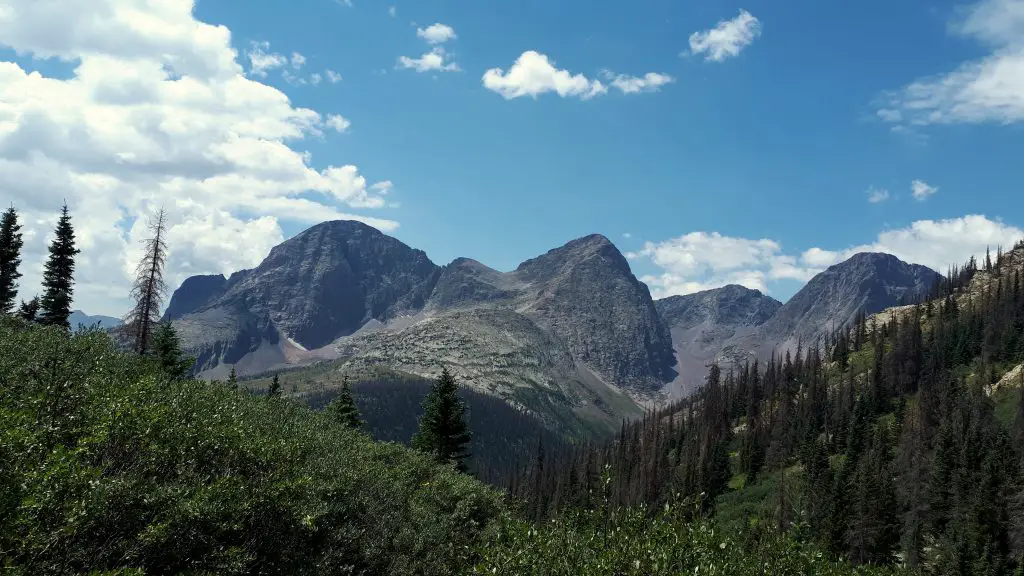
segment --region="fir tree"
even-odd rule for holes
[[[227,381],[227,385],[231,388],[237,390],[238,386],[236,370],[234,366],[232,366],[230,371],[228,380]]]
[[[335,422],[352,429],[360,429],[363,424],[357,407],[347,377],[343,383],[342,389],[337,398],[328,405],[327,411]]]
[[[27,302],[22,301],[17,315],[18,317],[27,322],[36,322],[40,305],[40,300],[37,295]]]
[[[130,339],[134,353],[146,356],[150,351],[160,318],[160,309],[166,290],[166,285],[163,278],[163,270],[166,260],[167,248],[165,240],[165,212],[161,209],[150,224],[152,236],[144,241],[144,255],[137,267],[135,280],[131,292],[131,297],[134,302],[132,309],[124,318],[123,329]]]
[[[282,390],[279,378],[279,375],[275,373],[273,377],[272,381],[268,389],[268,397],[274,398],[275,397],[280,397],[282,393]]]
[[[66,329],[70,328],[68,321],[73,297],[74,257],[81,252],[75,246],[75,236],[67,205],[64,204],[56,229],[56,235],[49,247],[49,258],[45,265],[43,280],[44,293],[40,301],[39,322],[46,325],[62,326]]]
[[[179,380],[187,377],[195,362],[193,358],[189,358],[181,351],[178,337],[175,330],[170,322],[162,322],[158,326],[152,339],[152,355],[167,375],[174,380]]]
[[[421,451],[432,454],[438,462],[455,462],[460,471],[466,471],[465,460],[468,456],[468,446],[471,437],[465,421],[465,405],[457,395],[458,385],[446,367],[424,402],[424,414],[420,421],[419,429],[412,439],[412,446]]]
[[[13,312],[18,288],[17,280],[22,276],[18,269],[21,262],[20,254],[23,243],[20,224],[18,222],[17,213],[12,206],[0,218],[0,313],[9,314]]]

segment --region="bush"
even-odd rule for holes
[[[70,336],[61,329],[33,327],[0,318],[0,570],[28,574],[66,573],[351,574],[456,574],[472,561],[472,551],[501,509],[501,496],[473,480],[394,443],[377,443],[288,400],[262,398],[201,381],[170,382],[150,363],[117,351],[105,334],[93,331]]]
[[[692,520],[696,508],[682,504],[668,506],[654,514],[643,506],[613,510],[603,509],[574,513],[551,520],[538,527],[506,517],[499,535],[486,543],[481,552],[482,559],[473,569],[473,574],[507,576],[574,576],[582,574],[589,576],[679,576],[683,575],[758,576],[820,575],[825,576],[896,574],[892,570],[869,567],[854,567],[830,561],[819,549],[803,545],[788,537],[769,532],[751,534],[725,533],[711,520]]]

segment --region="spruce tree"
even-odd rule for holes
[[[44,293],[40,301],[39,322],[45,325],[51,325],[69,328],[68,318],[71,312],[73,293],[74,257],[81,252],[75,246],[75,236],[67,205],[64,204],[56,229],[56,235],[49,247],[49,258],[45,265],[43,280]]]
[[[333,420],[338,423],[346,427],[354,429],[358,429],[362,427],[363,423],[361,419],[347,377],[343,383],[342,389],[337,398],[328,405],[327,410]]]
[[[275,373],[273,377],[272,381],[268,389],[268,397],[280,397],[282,393],[282,390],[279,378],[279,375]]]
[[[446,367],[424,402],[424,414],[420,421],[419,429],[412,439],[412,446],[421,451],[432,454],[438,462],[454,462],[460,471],[466,471],[465,460],[468,456],[468,446],[471,436],[465,421],[465,405],[457,395],[458,389],[456,381]]]
[[[232,366],[230,371],[229,376],[227,383],[228,386],[233,389],[237,389],[238,387],[237,377],[236,370],[234,366]]]
[[[37,295],[27,302],[23,300],[16,315],[21,319],[27,322],[36,322],[38,319],[38,313],[40,305],[40,300]]]
[[[193,358],[188,357],[181,351],[178,337],[175,330],[170,322],[164,322],[159,324],[152,339],[152,355],[167,375],[174,380],[179,380],[187,377],[195,362]]]
[[[146,356],[154,344],[154,335],[160,320],[160,310],[166,290],[163,274],[164,265],[166,261],[167,249],[165,238],[165,212],[161,209],[149,225],[152,236],[144,241],[144,255],[137,267],[135,280],[131,292],[131,297],[134,302],[133,307],[123,319],[123,330],[130,339],[134,353]]]
[[[21,277],[18,268],[21,262],[20,254],[23,243],[20,224],[18,222],[17,213],[12,206],[0,218],[0,313],[9,314],[14,311],[16,297],[18,290],[17,280]]]

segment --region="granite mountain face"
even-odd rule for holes
[[[806,347],[814,344],[828,334],[853,322],[859,313],[872,314],[925,296],[941,275],[925,266],[907,263],[889,254],[881,253],[858,253],[843,262],[831,266],[814,277],[769,319],[749,334],[739,335],[727,341],[717,359],[722,364],[733,365],[756,358],[764,361],[774,353],[782,355],[785,351],[795,351],[800,344]]]
[[[728,285],[723,287],[682,296],[673,296],[655,301],[657,311],[670,331],[678,364],[676,368],[678,375],[664,390],[669,398],[681,398],[689,395],[702,384],[708,368],[725,344],[735,337],[746,335],[772,318],[783,305],[778,301],[758,291],[737,285]]]
[[[733,285],[694,294],[653,301],[647,287],[633,275],[625,258],[608,239],[597,234],[574,240],[503,273],[466,257],[444,266],[434,265],[426,254],[359,222],[337,221],[317,225],[275,247],[259,267],[225,276],[198,276],[187,279],[174,294],[164,317],[173,321],[201,376],[223,378],[233,366],[240,376],[328,360],[338,372],[379,367],[434,378],[444,365],[475,390],[495,395],[559,428],[615,427],[621,417],[640,414],[642,405],[688,395],[701,385],[711,362],[734,365],[815,340],[863,312],[873,313],[928,291],[938,274],[884,254],[859,254],[817,275],[785,305],[757,291]]]
[[[232,365],[242,375],[322,360],[335,360],[340,368],[379,365],[428,377],[435,375],[443,364],[453,368],[465,383],[536,412],[548,405],[548,418],[574,417],[558,410],[583,411],[608,423],[640,410],[634,398],[647,399],[675,375],[671,337],[658,315],[647,287],[633,276],[623,255],[604,237],[595,235],[576,240],[503,273],[463,257],[439,268],[421,252],[358,222],[338,221],[320,224],[277,246],[257,268],[232,275],[191,277],[174,293],[165,317],[173,321],[187,350],[197,357],[197,368],[204,377],[223,377]]]

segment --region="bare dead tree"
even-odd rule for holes
[[[134,352],[143,356],[149,352],[153,334],[160,320],[160,311],[166,292],[166,286],[163,276],[167,253],[165,237],[166,212],[161,208],[155,217],[150,221],[149,226],[152,235],[144,241],[145,251],[142,259],[137,266],[136,277],[130,294],[134,303],[133,307],[124,318],[125,333],[129,337]]]

